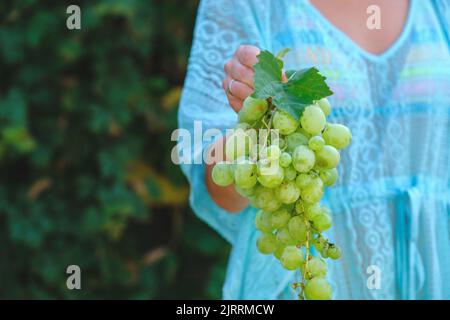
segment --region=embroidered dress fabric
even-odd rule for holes
[[[234,127],[238,117],[228,104],[220,82],[224,76],[223,66],[240,44],[252,44],[275,53],[286,47],[292,49],[284,58],[286,69],[297,69],[315,66],[327,77],[327,81],[334,93],[329,99],[333,109],[328,121],[343,123],[351,129],[353,136],[352,144],[342,152],[339,183],[327,190],[322,202],[332,209],[334,223],[327,236],[341,247],[343,254],[340,260],[328,262],[329,272],[328,277],[333,287],[335,299],[450,299],[450,43],[450,0],[411,0],[407,21],[400,36],[388,50],[379,55],[366,52],[329,22],[307,1],[271,0],[203,0],[200,4],[186,79],[179,110],[179,126],[194,133],[194,121],[202,121],[203,131],[209,128],[225,129]],[[213,202],[205,187],[204,164],[181,164],[191,186],[190,203],[195,213],[228,240],[232,246],[223,291],[223,299],[296,299],[296,294],[289,286],[300,274],[282,269],[275,257],[260,254],[255,245],[258,233],[254,226],[255,209],[249,207],[239,214],[231,214],[220,208]],[[193,148],[192,155],[198,162],[211,140]],[[368,287],[368,280],[375,271],[380,277],[380,288]]]

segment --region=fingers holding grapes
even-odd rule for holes
[[[242,108],[243,101],[253,92],[253,78],[254,74],[253,65],[258,61],[257,56],[260,52],[260,49],[254,46],[246,45],[241,45],[236,51],[231,60],[226,63],[224,67],[225,73],[226,75],[222,82],[222,86],[226,93],[229,103],[233,109],[237,112]]]
[[[235,79],[232,79],[229,75],[222,81],[222,86],[226,93],[228,101],[231,106],[235,112],[239,112],[242,107],[243,102],[248,96],[252,94],[253,88],[242,82]]]

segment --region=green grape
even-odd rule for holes
[[[338,171],[336,168],[331,168],[333,169],[328,169],[320,170],[320,171],[319,175],[325,186],[329,187],[336,183],[337,180],[339,176]]]
[[[220,186],[224,187],[229,185],[233,183],[234,179],[233,178],[233,174],[230,163],[224,162],[223,161],[215,164],[212,170],[212,179],[214,183]]]
[[[300,196],[300,190],[293,181],[289,181],[282,183],[280,186],[275,189],[275,194],[278,199],[281,202],[285,204],[290,204],[295,202]]]
[[[323,259],[319,257],[313,257],[307,262],[308,266],[308,272],[306,275],[306,279],[309,280],[312,278],[319,277],[325,277],[327,273],[327,265],[324,259]],[[304,273],[306,264],[305,262],[303,265],[302,263],[301,270],[302,274]]]
[[[270,160],[271,161],[277,160],[279,159],[281,155],[281,151],[279,147],[276,145],[270,145],[262,150],[262,158],[266,158]]]
[[[306,187],[302,189],[301,196],[302,200],[309,204],[312,204],[318,202],[321,198],[323,194],[323,184],[322,180],[318,177],[313,177],[311,181]]]
[[[304,189],[306,187],[312,182],[313,178],[312,176],[306,173],[301,173],[297,176],[296,180],[296,184],[300,189]]]
[[[256,215],[255,218],[255,225],[257,229],[264,233],[268,233],[273,231],[272,223],[272,218],[271,214],[262,210],[259,210]]]
[[[281,155],[279,160],[280,166],[285,167],[283,168],[289,167],[292,161],[292,158],[290,154],[286,152],[283,152]]]
[[[323,259],[319,257],[313,257],[312,259],[308,261],[308,270],[310,274],[313,278],[316,277],[325,277],[327,273],[327,265],[324,259]]]
[[[297,176],[297,172],[294,168],[293,166],[288,166],[290,167],[285,168],[284,172],[285,178],[285,180],[289,181],[293,181],[295,180]]]
[[[272,228],[275,229],[280,229],[287,225],[291,217],[290,213],[285,209],[280,209],[278,210],[273,212],[271,218]]]
[[[307,208],[305,211],[305,215],[309,221],[313,219],[323,211],[323,207],[317,202],[307,207]]]
[[[259,137],[259,131],[256,129],[252,127],[249,128],[244,130],[245,134],[249,137],[250,143],[250,149],[256,145],[258,145]],[[236,129],[238,128],[237,126]],[[240,125],[239,123],[238,125]]]
[[[278,161],[275,161],[271,162],[271,161],[265,158],[262,158],[258,160],[257,164],[257,168],[258,174],[272,174],[278,169],[277,162]]]
[[[288,270],[295,270],[300,268],[304,260],[304,256],[303,252],[298,249],[297,247],[293,246],[287,246],[284,250],[281,257],[280,261],[283,267]]]
[[[318,161],[316,161],[314,166],[311,171],[314,171],[311,173],[317,174],[315,173],[319,173],[322,170],[324,170],[324,168],[319,166],[317,162]]]
[[[238,113],[239,122],[247,122],[251,123],[261,119],[266,112],[268,108],[268,104],[266,100],[253,98],[249,95],[244,101],[242,107]]]
[[[282,244],[278,244],[276,249],[273,254],[278,260],[280,260],[284,251],[284,250],[286,247],[286,246]]]
[[[238,186],[242,188],[247,188],[245,189],[251,188],[255,186],[257,182],[257,172],[256,164],[250,161],[246,160],[245,162],[241,162],[235,165],[234,175],[235,183]]]
[[[276,145],[281,149],[283,149],[286,145],[286,141],[282,138],[277,138],[273,139],[271,143],[272,145]]]
[[[251,125],[245,122],[240,122],[242,123],[237,123],[235,127],[235,129],[240,129],[245,131],[249,129],[251,129]]]
[[[303,129],[310,134],[315,135],[320,133],[324,129],[326,122],[326,118],[323,112],[320,108],[315,105],[311,105],[306,107],[301,117],[300,122]]]
[[[326,230],[330,228],[332,224],[332,220],[331,216],[328,212],[328,210],[324,207],[323,207],[320,213],[313,218],[312,221],[313,224],[315,229],[319,232],[325,231]]]
[[[323,148],[325,144],[325,140],[321,137],[323,136],[314,135],[316,136],[312,136],[309,140],[308,145],[311,150],[317,151]]]
[[[294,245],[296,244],[296,240],[292,237],[287,226],[285,226],[277,231],[276,235],[277,243],[280,245],[289,246]]]
[[[327,253],[328,257],[334,260],[336,260],[340,258],[341,256],[341,250],[338,246],[334,244],[330,244],[328,248]]]
[[[328,116],[331,112],[331,106],[327,98],[323,98],[318,101],[317,100],[317,104],[323,112],[325,116]]]
[[[315,153],[306,146],[302,145],[296,147],[293,153],[292,158],[292,163],[294,167],[297,171],[301,173],[305,173],[309,171],[313,168],[315,161]]]
[[[232,161],[232,166],[233,172],[235,171],[238,164],[241,164],[249,162],[249,160],[247,156],[243,155],[244,156],[241,156],[235,159],[233,163]]]
[[[275,163],[270,163],[272,164],[268,167],[258,167],[259,171],[258,182],[265,187],[270,188],[274,188],[280,186],[284,179],[284,170],[279,165]]]
[[[300,126],[299,126],[296,131],[296,133],[300,133],[301,134],[305,137],[306,137],[306,143],[305,141],[306,146],[308,144],[308,140],[310,139],[312,135],[306,131]]]
[[[322,249],[321,247],[320,253],[323,258],[327,258],[329,257],[328,252],[329,246],[330,246],[328,242],[326,242],[322,245]]]
[[[287,147],[288,151],[293,152],[297,146],[302,145],[307,145],[308,143],[308,137],[303,134],[299,132],[294,132],[286,137],[286,139]]]
[[[255,192],[255,188],[254,187],[248,188],[241,188],[240,186],[236,185],[235,184],[235,189],[241,196],[249,198],[249,197],[253,196]]]
[[[299,216],[293,216],[289,221],[288,226],[289,232],[291,236],[296,242],[296,244],[301,244],[305,242],[306,240],[308,228],[303,219],[303,217]]]
[[[230,160],[235,160],[240,157],[245,156],[249,152],[251,144],[251,140],[249,136],[241,129],[236,129],[233,134],[229,136],[226,140],[225,149],[226,157]]]
[[[277,246],[277,244],[276,239],[274,235],[270,233],[263,233],[257,240],[257,247],[260,252],[264,254],[268,254],[272,253],[276,250]]]
[[[273,128],[279,131],[280,134],[284,135],[288,135],[294,132],[297,128],[299,124],[298,122],[293,116],[286,112],[282,110],[277,110],[273,118]]]
[[[273,190],[262,186],[258,186],[255,191],[255,193],[253,196],[253,203],[252,203],[255,207],[263,210],[268,212],[272,212],[278,209],[281,205],[279,201],[275,196]]]
[[[350,130],[346,126],[339,124],[328,124],[323,134],[323,137],[327,144],[332,146],[338,149],[342,149],[347,147],[350,144],[352,137]]]
[[[322,277],[316,277],[306,282],[305,290],[305,296],[307,300],[328,300],[332,299],[332,289],[330,285],[327,281],[327,280]]]
[[[340,160],[340,155],[338,150],[332,146],[328,145],[325,145],[322,149],[316,152],[316,162],[318,166],[322,168],[329,169],[335,168],[338,164]]]
[[[317,251],[321,252],[322,251],[324,247],[327,242],[320,234],[318,237],[313,240],[313,244]]]
[[[252,142],[250,146],[248,155],[251,160],[257,162],[259,158],[260,153],[262,148],[261,147],[258,143],[254,143],[252,139]]]

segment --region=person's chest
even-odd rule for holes
[[[336,1],[320,0],[310,0],[310,4],[314,6],[331,24],[344,33],[357,45],[363,50],[373,54],[379,54],[385,51],[394,44],[396,40],[401,34],[405,27],[409,9],[409,0],[340,0]]]
[[[388,105],[394,107],[407,104],[414,105],[421,104],[430,106],[437,101],[441,104],[450,105],[450,50],[441,26],[431,5],[414,3],[410,10],[407,23],[400,38],[396,40],[395,45],[386,52],[377,55],[366,52],[352,42],[347,36],[330,24],[305,2],[304,2],[297,6],[292,5],[283,12],[288,18],[284,24],[278,24],[273,30],[273,46],[272,50],[276,51],[287,47],[292,50],[285,56],[285,69],[292,69],[316,66],[325,75],[334,92],[333,99],[338,105],[359,108],[379,109]]]

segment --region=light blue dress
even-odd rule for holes
[[[380,55],[371,54],[363,50],[329,22],[307,0],[241,0],[202,0],[199,9],[190,61],[179,111],[179,126],[192,131],[196,120],[203,121],[203,128],[232,128],[238,118],[228,104],[220,82],[224,75],[223,66],[240,44],[253,44],[274,52],[286,47],[293,49],[285,56],[286,69],[296,69],[316,65],[326,78],[334,93],[330,100],[334,108],[329,120],[346,124],[353,131],[352,145],[342,153],[339,183],[326,192],[323,202],[332,208],[334,225],[327,235],[342,247],[343,255],[340,260],[328,262],[335,299],[450,299],[450,44],[450,2],[446,0],[412,0],[406,24],[401,35],[389,49]],[[190,203],[195,213],[231,243],[232,247],[223,292],[223,299],[263,299],[296,298],[289,285],[298,275],[281,267],[275,258],[258,253],[255,244],[257,233],[254,226],[255,209],[248,208],[239,214],[231,214],[221,209],[211,199],[204,185],[204,164],[183,164],[182,169],[191,184]],[[374,267],[380,274],[380,288],[367,287]],[[212,142],[207,141],[193,149],[193,156],[200,160],[203,149]]]

